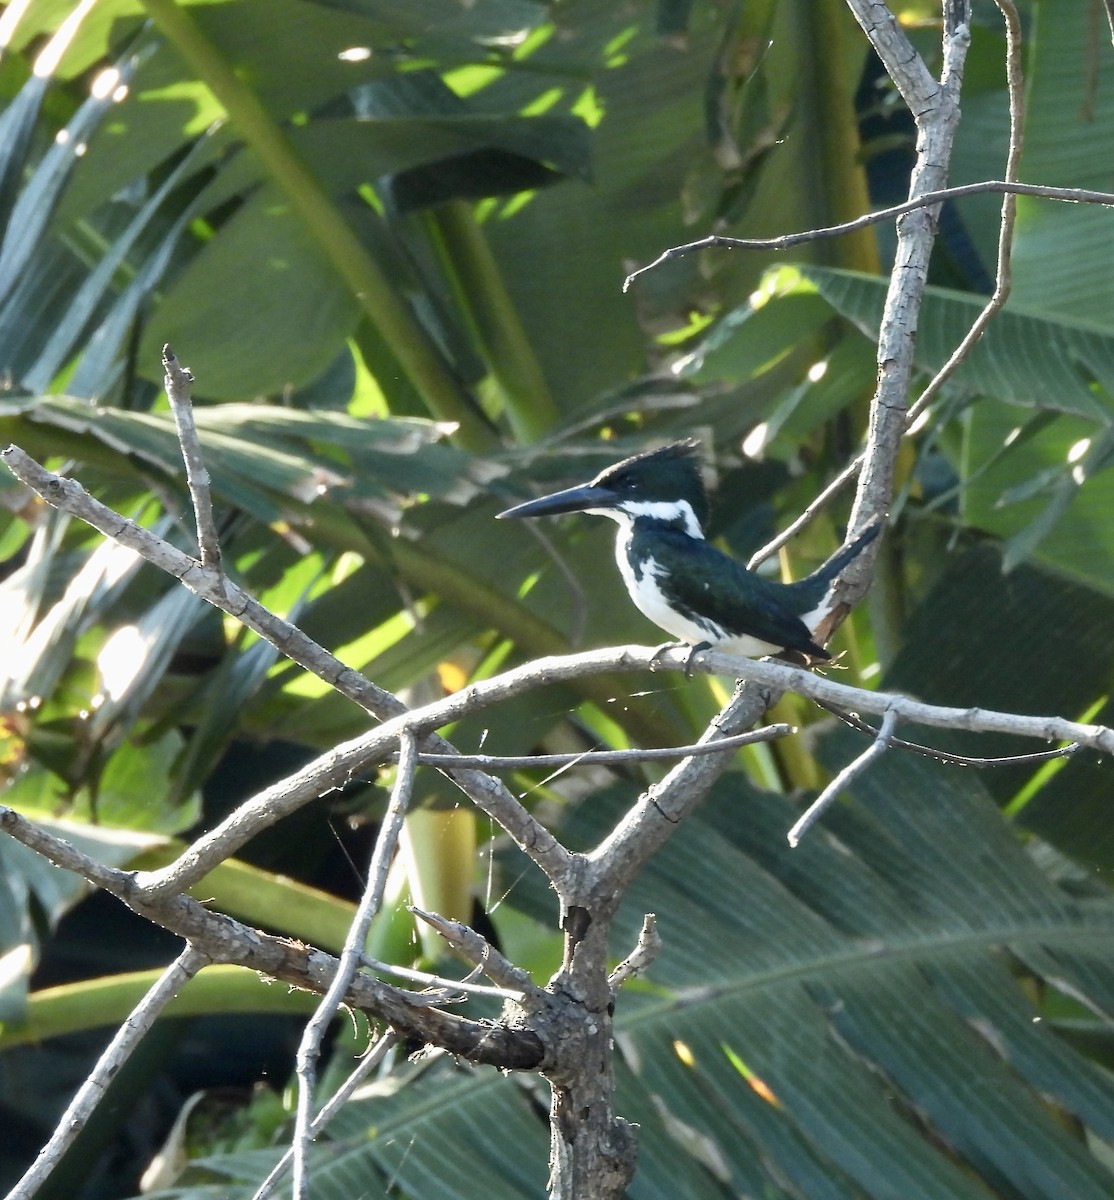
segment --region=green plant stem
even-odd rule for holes
[[[5,1026],[0,1037],[0,1051],[83,1030],[116,1026],[123,1022],[163,972],[153,969],[102,977],[44,989],[29,996],[26,1021],[19,1025]],[[298,1015],[314,1011],[316,996],[266,983],[256,971],[230,964],[213,964],[191,979],[167,1006],[163,1016],[172,1017],[237,1013]]]
[[[861,157],[858,116],[855,110],[853,82],[859,73],[847,71],[847,34],[853,33],[859,46],[858,32],[843,0],[806,0],[795,9],[803,31],[811,33],[813,52],[809,58],[817,73],[813,85],[817,112],[823,112],[826,117],[815,126],[820,141],[817,179],[823,188],[824,206],[815,223],[848,220],[870,209],[870,199]],[[842,267],[873,273],[881,270],[874,231],[864,229],[833,244],[829,260]]]
[[[529,443],[543,437],[557,425],[560,416],[494,256],[469,204],[454,200],[433,210],[427,218],[433,238],[461,310],[467,314],[483,355],[502,392],[506,416],[517,441]]]
[[[493,444],[494,436],[469,403],[424,330],[391,285],[382,270],[254,92],[240,80],[218,47],[208,38],[189,11],[172,0],[145,0],[146,11],[225,109],[232,122],[299,215],[332,265],[351,290],[361,307],[378,329],[433,416],[458,423],[457,440],[461,446],[478,451]]]

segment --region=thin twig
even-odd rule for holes
[[[388,1051],[398,1042],[398,1036],[389,1030],[380,1036],[373,1046],[361,1057],[357,1065],[342,1084],[323,1107],[311,1125],[311,1135],[315,1139],[323,1132],[336,1114],[340,1111],[363,1081],[379,1064]],[[281,1181],[293,1160],[294,1148],[290,1146],[253,1195],[252,1200],[267,1200]]]
[[[796,847],[801,839],[822,815],[835,801],[846,787],[890,747],[893,732],[897,724],[897,712],[891,709],[884,714],[881,726],[874,741],[862,754],[841,770],[789,831],[787,839],[791,847]]]
[[[893,502],[898,454],[905,431],[920,313],[928,282],[929,263],[936,236],[939,203],[907,213],[897,221],[897,241],[893,267],[887,285],[876,355],[877,383],[870,410],[863,466],[860,472],[848,528],[852,536],[888,512]],[[966,21],[949,19],[961,10],[952,9],[944,27],[941,74],[938,83],[927,71],[890,7],[866,0],[848,0],[849,7],[870,38],[909,107],[917,129],[917,156],[910,175],[909,194],[913,200],[945,189],[959,118],[963,72],[970,43],[970,28]],[[873,557],[869,548],[840,578],[838,599],[850,604],[867,590]]]
[[[995,285],[992,295],[959,344],[910,408],[906,421],[907,428],[911,427],[919,415],[967,358],[996,314],[1004,307],[1012,286],[1012,246],[1016,215],[1018,193],[1007,192],[1003,199],[1000,218]],[[1024,98],[1024,83],[1021,64],[1021,34],[1020,19],[1012,0],[994,0],[1002,13],[1006,32],[1006,61],[1010,119],[1009,138],[1004,183],[1016,184],[1023,146]]]
[[[292,775],[244,802],[231,817],[200,838],[172,864],[158,871],[138,874],[133,893],[150,901],[187,890],[253,837],[317,797],[370,769],[393,752],[404,729],[417,737],[536,688],[593,674],[648,671],[652,660],[659,670],[684,670],[688,664],[689,649],[624,646],[535,660],[488,679],[479,681],[337,747]],[[1114,755],[1114,730],[1060,718],[925,704],[909,697],[857,688],[781,661],[744,659],[712,649],[701,653],[692,664],[693,671],[748,681],[775,694],[790,690],[813,700],[823,700],[846,711],[878,713],[894,707],[903,722],[978,732],[992,732],[1059,742],[1077,742],[1106,756]],[[524,846],[525,853],[551,867],[550,878],[563,880],[573,857],[533,816],[530,821],[552,845],[552,849]],[[733,733],[734,709],[720,730],[713,729],[703,741]],[[723,756],[691,755],[683,761],[695,763]]]
[[[400,736],[399,764],[390,802],[376,840],[364,893],[348,932],[334,979],[304,1029],[297,1057],[298,1093],[294,1134],[293,1193],[299,1200],[309,1200],[308,1155],[312,1136],[312,1110],[316,1081],[316,1072],[322,1041],[357,973],[370,924],[381,906],[389,868],[395,854],[405,815],[410,804],[416,766],[416,738],[405,729]]]
[[[409,711],[401,701],[337,659],[291,623],[273,614],[221,572],[204,568],[197,560],[91,497],[79,483],[48,471],[17,446],[9,446],[0,456],[13,474],[54,507],[70,513],[175,577],[192,592],[256,632],[291,659],[378,718],[404,718]],[[498,823],[551,879],[568,865],[568,852],[501,782],[482,772],[445,766],[441,769],[483,813]],[[336,775],[303,773],[272,790],[267,802],[275,805],[266,825],[347,779],[374,759],[343,764],[344,755],[330,755],[338,769]],[[246,815],[242,808],[194,843],[178,862],[155,874],[170,893],[187,887],[177,873],[200,869],[199,877],[227,855],[219,850],[221,840],[239,828]],[[453,745],[432,732],[421,744],[429,752],[453,753]],[[299,781],[309,791],[299,791],[294,782]]]
[[[175,863],[143,879],[153,888],[178,891],[191,885],[256,834],[326,790],[360,774],[392,752],[403,727],[417,734],[449,724],[537,687],[609,670],[619,672],[648,669],[654,652],[646,647],[618,647],[574,655],[537,659],[486,680],[479,680],[404,717],[384,724],[332,750],[291,777],[248,800],[229,819],[197,840]],[[745,659],[708,649],[693,662],[694,671],[748,680],[777,691],[792,690],[812,699],[818,697],[849,711],[879,712],[896,705],[904,722],[1005,733],[1065,742],[1078,741],[1105,754],[1114,753],[1114,732],[1101,726],[1090,726],[1056,717],[1038,717],[970,709],[944,708],[841,684],[817,674],[779,662]],[[656,655],[659,668],[683,669],[688,661],[688,649],[669,649]],[[572,857],[560,844],[545,856],[545,862],[556,864],[552,878],[563,879]],[[523,847],[538,862],[537,847]]]
[[[993,317],[1004,307],[1012,285],[1011,257],[1017,195],[1041,195],[1053,199],[1114,205],[1114,194],[1087,192],[1085,200],[1080,189],[1040,188],[1036,185],[1020,184],[1017,179],[1023,142],[1024,86],[1021,65],[1021,30],[1017,11],[1011,0],[995,0],[1004,18],[1007,45],[1006,56],[1010,119],[1009,141],[1004,179],[944,189],[820,232],[825,236],[837,236],[935,202],[983,192],[1004,192],[999,231],[996,277],[993,294],[953,353],[910,407],[905,419],[906,431],[911,430],[919,416],[980,341]],[[859,453],[790,524],[751,556],[747,566],[753,570],[805,528],[859,472],[866,455]],[[806,239],[804,233],[789,238]]]
[[[322,950],[252,928],[185,895],[153,896],[137,882],[136,873],[108,866],[0,804],[0,829],[56,865],[101,886],[144,918],[189,941],[212,961],[234,963],[305,990],[324,993],[336,977],[338,959]],[[357,974],[345,1002],[391,1024],[401,1035],[418,1039],[469,1060],[496,1065],[503,1069],[532,1069],[543,1058],[540,1040],[528,1030],[500,1027],[430,1007],[429,996],[401,990],[369,975]]]
[[[52,1135],[31,1166],[8,1194],[6,1200],[29,1200],[42,1185],[63,1155],[82,1132],[111,1082],[167,1005],[196,974],[212,960],[188,943],[182,953],[163,973],[120,1027],[60,1119]]]
[[[702,250],[716,248],[761,251],[778,251],[820,240],[843,236],[910,213],[948,201],[974,195],[999,193],[1040,198],[1060,202],[1114,207],[1114,193],[1091,189],[1060,187],[1005,180],[986,180],[973,183],[934,189],[895,205],[834,225],[761,239],[738,238],[716,234],[669,248],[651,262],[629,274],[624,283],[624,292],[640,276],[672,260]]]
[[[1034,765],[1057,759],[1071,757],[1082,748],[1075,742],[1054,749],[1017,755],[990,757],[966,756],[944,751],[936,748],[894,737],[890,742],[891,748],[906,750],[935,760],[947,765],[954,765],[982,769],[1020,765]],[[822,701],[813,701],[850,727],[876,738],[879,731],[855,713],[847,712]]]
[[[477,681],[397,721],[388,722],[328,752],[293,775],[243,803],[232,816],[200,838],[175,862],[138,880],[150,895],[172,894],[190,887],[255,835],[328,790],[358,775],[393,751],[404,726],[416,734],[454,722],[542,685],[567,681],[590,673],[646,671],[655,653],[658,669],[684,669],[688,661],[688,648],[657,651],[647,647],[619,647],[568,656],[538,659],[486,680]],[[1079,742],[1105,755],[1114,754],[1114,732],[1105,727],[1069,721],[1062,718],[943,707],[921,703],[912,698],[851,687],[810,671],[781,662],[745,659],[709,649],[692,663],[694,671],[747,680],[777,692],[792,690],[805,697],[826,701],[846,711],[880,713],[893,706],[904,722],[982,732],[994,732],[1061,742]],[[544,861],[555,864],[552,878],[562,879],[571,857],[557,842]],[[525,851],[538,861],[537,847]],[[690,756],[686,762],[709,756]]]
[[[514,756],[480,755],[447,755],[418,753],[419,765],[438,767],[454,764],[486,771],[574,766],[613,766],[655,760],[672,760],[694,755],[723,752],[751,744],[773,740],[794,734],[795,727],[785,723],[777,723],[717,741],[670,747],[613,751],[592,751]]]
[[[839,225],[762,242],[762,249],[781,249],[806,241],[857,231],[877,222],[897,218],[898,241],[879,332],[877,385],[871,405],[866,448],[791,527],[751,559],[754,565],[779,546],[850,479],[859,476],[849,532],[854,534],[888,513],[893,497],[898,445],[907,428],[909,382],[912,377],[917,324],[927,282],[929,257],[935,238],[937,210],[943,201],[962,195],[1024,188],[1008,181],[994,181],[957,188],[944,187],[959,116],[959,95],[971,31],[962,16],[967,8],[950,6],[945,22],[941,81],[935,81],[887,5],[863,0],[848,0],[849,7],[869,38],[913,116],[918,129],[918,152],[910,180],[910,198],[904,203]],[[841,582],[841,601],[851,604],[866,591],[872,556],[870,551],[851,567]],[[759,248],[759,242],[717,236],[668,251],[659,261],[707,244]],[[1102,203],[1114,205],[1114,194],[1102,193]]]
[[[178,579],[187,589],[238,620],[281,650],[284,654],[378,718],[399,715],[407,710],[400,701],[350,668],[303,634],[298,628],[262,606],[220,571],[204,568],[198,560],[92,497],[79,482],[50,472],[20,448],[12,444],[0,456],[8,469],[52,507],[72,514],[117,543],[131,549],[153,565]]]
[[[410,904],[408,911],[431,926],[455,951],[478,968],[497,985],[532,1001],[544,1001],[546,992],[536,984],[528,972],[514,964],[474,929],[462,923]]]
[[[752,555],[747,564],[748,569],[754,570],[768,558],[774,554],[812,521],[843,488],[847,484],[856,478],[864,460],[864,456],[861,452],[846,466],[840,472],[798,516],[769,542],[760,548]]]
[[[662,949],[663,942],[657,927],[655,913],[644,914],[643,923],[635,946],[629,955],[616,966],[609,976],[608,983],[613,996],[624,983],[648,970]]]
[[[193,505],[201,565],[206,568],[219,570],[221,563],[219,537],[214,518],[210,489],[210,479],[205,463],[193,413],[192,398],[193,377],[189,369],[181,365],[168,345],[163,345],[162,360],[165,372],[164,385],[171,409],[184,462],[187,485]]]
[[[473,983],[470,979],[459,980],[385,962],[363,955],[360,963],[369,969],[440,989],[446,998],[433,1001],[441,1004],[468,994],[503,999],[519,1000],[523,997],[520,989],[510,989]]]

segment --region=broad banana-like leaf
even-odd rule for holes
[[[1109,720],[1109,682],[1114,666],[1114,603],[1109,591],[1030,563],[1004,575],[1000,554],[986,543],[956,555],[938,575],[906,622],[904,643],[882,681],[886,688],[912,692],[929,702],[981,706],[999,710],[1058,713],[1086,720]],[[1107,869],[1114,863],[1114,840],[1109,821],[1112,787],[1100,759],[1083,752],[1051,764],[1003,767],[981,773],[986,788],[1018,822],[1071,857]],[[977,736],[947,731],[910,730],[909,736],[949,750],[982,756],[1004,756],[1047,747],[1004,736]]]
[[[1109,38],[1093,37],[1087,0],[1068,0],[1063,4],[1037,4],[1032,35],[1030,76],[1027,86],[1024,151],[1020,169],[1022,178],[1052,185],[1110,190],[1110,180],[1093,148],[1114,134],[1114,105],[1104,89],[1093,87],[1093,74],[1076,70],[1081,46],[1093,55],[1092,71],[1106,72],[1114,67],[1114,55]],[[1023,305],[1114,327],[1114,289],[1105,264],[1114,245],[1114,219],[1108,207],[1059,204],[1033,198],[1019,198],[1017,236],[1013,249],[1013,296]]]
[[[644,911],[656,911],[665,946],[644,983],[626,989],[617,1002],[617,1038],[621,1069],[618,1111],[640,1123],[641,1166],[628,1194],[633,1196],[890,1198],[897,1195],[942,1200],[1104,1198],[1114,1185],[1109,1168],[1087,1142],[1114,1137],[1114,1082],[1077,1051],[1055,1014],[1072,1010],[1068,996],[1107,1013],[1114,988],[1114,904],[1103,891],[1077,895],[1049,881],[1020,846],[973,773],[890,753],[795,851],[784,838],[798,811],[782,797],[755,791],[739,774],[726,777],[635,885],[617,923],[614,954],[630,950]],[[348,1105],[334,1125],[313,1173],[315,1193],[337,1198],[358,1177],[365,1189],[391,1186],[408,1200],[473,1195],[543,1196],[547,1139],[542,1098],[534,1083],[441,1062],[420,1073],[404,1068]],[[210,1156],[196,1167],[219,1174],[228,1196],[248,1195],[268,1157]],[[593,844],[618,815],[617,798],[598,795],[579,809],[566,832],[580,844]],[[543,884],[522,882],[506,901],[542,915],[552,907]],[[831,748],[845,760],[852,745]]]

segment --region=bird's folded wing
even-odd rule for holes
[[[801,604],[812,599],[798,594],[786,585],[762,578],[707,543],[697,543],[678,531],[658,531],[655,556],[668,575],[668,598],[689,617],[710,619],[730,636],[748,635],[778,646],[812,653],[816,649],[809,631],[799,614],[812,608],[813,602],[801,609]],[[659,579],[659,586],[666,587],[664,581]]]

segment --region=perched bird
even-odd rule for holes
[[[615,558],[634,605],[657,625],[693,648],[689,656],[708,648],[751,657],[794,651],[811,659],[829,660],[831,656],[813,637],[834,605],[833,586],[841,571],[879,534],[879,523],[868,527],[809,577],[787,584],[760,577],[706,541],[703,530],[709,507],[698,463],[696,442],[682,441],[627,458],[605,469],[588,484],[574,487],[513,507],[497,515],[504,519],[584,512],[606,516],[619,523]]]

